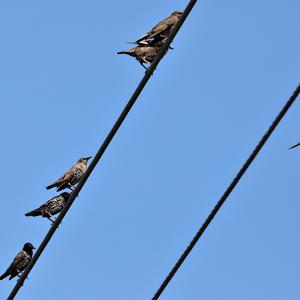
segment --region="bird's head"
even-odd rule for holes
[[[30,243],[28,242],[24,244],[23,249],[24,251],[28,252],[32,252],[33,249],[37,249]]]
[[[172,14],[172,16],[175,16],[179,18],[182,14],[183,12],[178,11],[174,11]]]
[[[92,158],[93,157],[81,157],[78,161],[78,163],[82,163],[87,164],[88,160]]]

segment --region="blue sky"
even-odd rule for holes
[[[299,82],[300,45],[299,0],[213,1],[199,1],[173,43],[175,50],[168,52],[70,211],[18,295],[17,299],[46,300],[86,299],[125,300],[149,300],[259,139]],[[2,273],[25,242],[30,241],[37,247],[51,224],[42,218],[26,218],[23,214],[55,195],[55,191],[46,191],[45,187],[56,179],[81,156],[94,154],[145,72],[134,59],[115,53],[131,46],[125,42],[134,40],[174,10],[182,10],[188,2],[179,0],[169,1],[46,1],[0,1],[0,84],[1,113],[2,200],[0,268]],[[288,152],[288,146],[300,141],[299,100],[292,108],[166,290],[160,299],[167,300],[263,300],[300,299],[299,278],[300,148]],[[0,281],[0,299],[7,297],[15,282]]]

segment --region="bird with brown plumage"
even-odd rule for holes
[[[34,246],[30,243],[25,243],[22,250],[19,252],[12,262],[3,275],[0,276],[0,280],[2,280],[10,275],[9,280],[10,280],[17,276],[20,277],[20,275],[19,274],[23,272],[26,268],[32,258]]]
[[[136,43],[140,45],[149,45],[154,44],[167,38],[170,32],[173,27],[178,21],[180,18],[182,14],[183,13],[179,11],[175,11],[169,16],[160,22],[156,25],[149,31],[135,42]]]
[[[43,204],[39,207],[25,214],[25,216],[33,216],[31,217],[41,216],[48,219],[53,223],[54,221],[50,218],[54,215],[58,214],[64,207],[68,199],[69,199],[70,193],[66,192],[64,192],[52,198],[45,203]]]
[[[81,157],[74,166],[73,166],[62,176],[56,181],[50,185],[45,188],[48,190],[55,187],[56,187],[58,192],[59,191],[68,188],[73,191],[73,188],[79,181],[83,175],[86,171],[87,167],[87,164],[88,160],[92,157]]]
[[[161,41],[159,42],[151,45],[137,46],[128,50],[118,52],[118,54],[126,54],[133,57],[137,59],[142,66],[147,70],[149,69],[143,64],[151,64],[154,60],[159,51],[162,47],[163,46],[163,42]]]

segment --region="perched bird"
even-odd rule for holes
[[[83,157],[78,160],[76,164],[69,169],[66,173],[55,182],[52,184],[46,187],[47,190],[52,188],[57,187],[57,191],[60,191],[64,189],[68,188],[73,191],[73,186],[77,184],[82,176],[85,172],[87,167],[87,164],[88,160],[92,157]]]
[[[70,193],[66,192],[64,192],[59,195],[52,198],[45,203],[40,206],[40,207],[25,214],[25,216],[31,216],[33,217],[40,216],[48,218],[51,222],[55,222],[50,218],[54,215],[58,213],[62,210],[70,196]]]
[[[288,149],[292,149],[300,145],[300,142],[291,147]]]
[[[147,70],[149,69],[143,64],[151,64],[154,60],[159,51],[163,45],[162,41],[159,42],[154,44],[150,46],[145,46],[147,45],[142,46],[138,46],[125,51],[121,51],[116,54],[126,54],[130,56],[135,57],[143,67]]]
[[[175,11],[169,16],[163,20],[155,26],[148,32],[143,36],[136,41],[137,44],[142,45],[150,45],[153,43],[164,40],[169,34],[173,26],[177,23],[180,18],[182,14],[183,13],[179,11]]]
[[[2,280],[8,276],[10,276],[9,279],[10,280],[17,276],[20,278],[19,274],[23,272],[25,270],[31,259],[33,254],[33,249],[35,249],[35,247],[30,243],[25,243],[23,247],[23,250],[20,251],[14,259],[13,261],[6,271],[1,277],[0,275],[0,280]]]

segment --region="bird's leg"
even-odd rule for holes
[[[142,67],[146,69],[146,73],[148,70],[148,69],[144,64],[144,62],[140,62],[140,63],[142,66]]]
[[[18,281],[19,282],[21,278],[22,274],[23,276],[23,271],[20,276],[18,273],[17,276],[19,278]],[[23,286],[24,282],[20,285]],[[25,278],[28,279],[28,277]]]
[[[52,224],[53,224],[55,220],[53,221],[50,216],[46,218],[52,222]]]
[[[146,62],[146,63],[150,64],[150,67],[152,63],[147,61]],[[144,72],[146,73],[149,69],[150,68],[146,68],[147,71]],[[153,69],[156,70],[156,69],[157,68]]]
[[[48,219],[53,223],[50,225],[54,225],[52,224],[58,219],[54,217],[53,216],[54,220],[52,220],[50,216],[49,218],[48,216]],[[61,222],[60,222],[59,225],[63,223]],[[59,226],[58,225],[58,227],[59,227]]]

